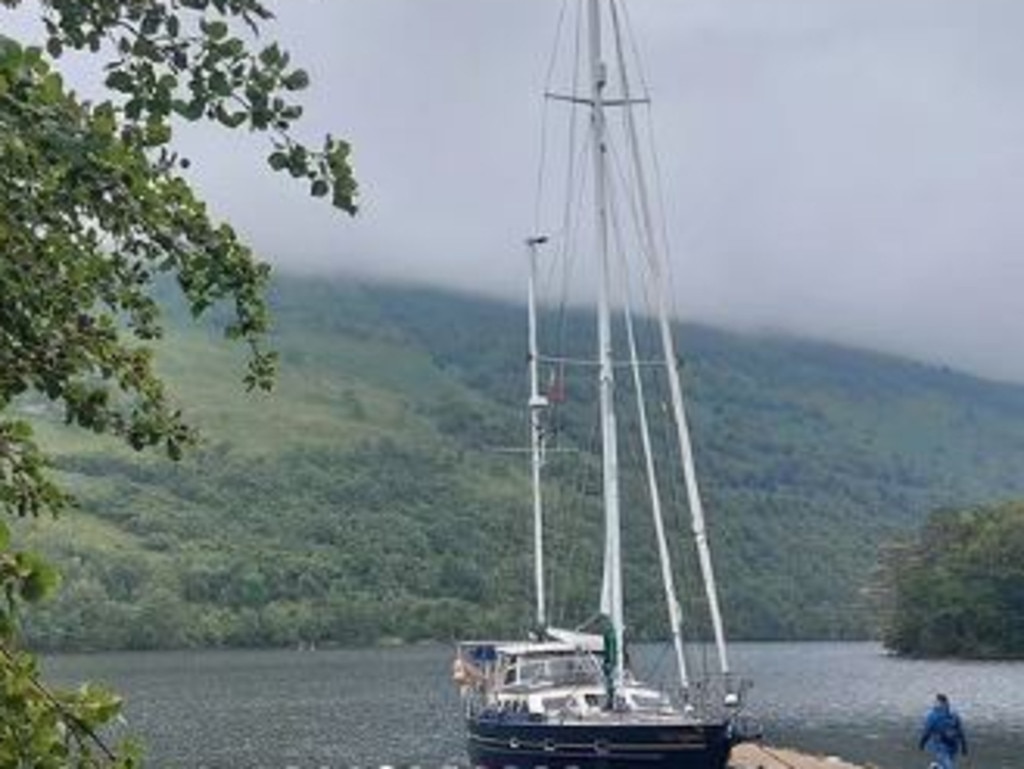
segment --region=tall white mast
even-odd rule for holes
[[[602,601],[602,611],[610,617],[615,643],[612,683],[616,691],[622,686],[624,671],[624,626],[622,585],[620,503],[617,432],[614,404],[614,379],[610,306],[611,272],[609,245],[609,218],[607,192],[607,131],[604,107],[604,90],[607,78],[605,65],[602,59],[602,36],[599,0],[588,0],[591,126],[594,173],[594,198],[596,213],[596,235],[599,264],[598,326],[600,402],[606,539]]]
[[[544,576],[543,519],[541,484],[541,471],[544,459],[544,437],[541,413],[548,404],[548,399],[539,393],[539,357],[537,331],[536,291],[537,249],[547,238],[534,236],[526,240],[529,262],[528,295],[528,345],[530,388],[529,406],[531,434],[531,459],[534,523],[534,563],[536,614],[536,625],[538,630],[546,627],[546,606]]]
[[[641,375],[631,311],[628,300],[624,312],[645,465],[667,610],[681,689],[686,698],[689,693],[689,679],[682,635],[682,612],[678,598],[664,523],[663,510],[650,434],[643,383]],[[632,112],[633,106],[630,84],[622,43],[622,37],[616,5],[612,1],[611,10],[621,95],[633,150],[632,154],[642,205],[646,205],[647,193],[640,155],[638,151]],[[642,251],[649,254],[650,248],[647,241],[654,241],[649,213],[645,211]]]
[[[665,254],[658,246],[634,116],[630,106],[631,100],[629,82],[625,75],[623,54],[620,46],[617,51],[621,78],[622,97],[626,106],[626,126],[635,173],[639,207],[643,221],[644,245],[649,257],[651,283],[658,302],[658,321],[663,355],[667,371],[671,402],[691,518],[691,527],[703,579],[721,671],[724,675],[730,672],[723,623],[707,534],[702,501],[696,476],[692,447],[676,358],[675,344],[669,320],[667,274]],[[613,21],[618,28],[618,21],[613,9]]]

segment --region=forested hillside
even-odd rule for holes
[[[156,457],[138,457],[101,440],[60,427],[60,416],[26,400],[82,507],[62,520],[27,523],[19,530],[59,556],[66,580],[58,598],[29,621],[35,643],[48,648],[74,648],[375,642],[505,632],[530,624],[529,503],[525,446],[525,341],[523,311],[512,305],[423,289],[282,278],[273,296],[282,374],[275,394],[237,398],[240,361],[210,333],[180,331],[162,344],[160,363],[206,436],[200,452],[176,465]],[[936,506],[972,504],[1024,495],[1024,390],[905,360],[792,339],[738,335],[686,324],[678,334],[713,545],[731,635],[749,638],[857,638],[875,630],[863,591],[870,583],[878,543],[920,521]],[[557,372],[566,395],[550,469],[551,598],[556,619],[585,620],[596,600],[600,538],[595,492],[596,471],[582,394],[585,372]],[[656,636],[664,625],[649,523],[645,513],[627,525],[627,591],[635,636]],[[674,505],[673,539],[684,578],[688,572],[685,509]],[[626,484],[627,502],[640,492],[632,477]]]

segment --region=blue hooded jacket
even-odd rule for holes
[[[959,716],[952,710],[947,702],[939,701],[932,708],[926,716],[919,744],[921,748],[927,746],[934,751],[940,750],[949,755],[955,755],[959,752],[967,754],[967,742]]]

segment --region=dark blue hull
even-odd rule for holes
[[[558,724],[481,718],[468,720],[469,737],[468,750],[472,767],[532,769],[543,767],[550,769],[641,769],[726,769],[732,744],[727,722],[707,724],[635,723],[566,723]]]

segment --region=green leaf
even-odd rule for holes
[[[59,575],[56,570],[37,557],[22,553],[24,557],[23,561],[28,568],[28,573],[23,577],[21,586],[19,591],[22,598],[29,602],[37,602],[49,595],[56,589],[60,581]]]
[[[228,79],[224,73],[220,71],[216,71],[211,74],[208,82],[210,90],[215,94],[219,96],[228,96],[232,93],[232,88]]]
[[[194,99],[189,102],[178,100],[172,101],[172,111],[190,121],[196,121],[203,117],[206,105],[203,100],[198,99]]]
[[[144,15],[141,26],[141,33],[146,36],[152,36],[160,29],[163,19],[161,11],[153,10]]]
[[[279,66],[282,59],[282,55],[279,46],[275,43],[264,48],[259,55],[259,60],[264,66],[271,67]]]
[[[93,123],[94,130],[101,135],[108,137],[112,136],[117,126],[115,113],[112,105],[107,101],[95,108]]]
[[[282,83],[286,89],[293,91],[305,89],[309,86],[310,80],[308,73],[304,70],[300,69],[296,69],[282,79]]]
[[[124,93],[132,93],[135,89],[135,82],[131,75],[123,70],[113,70],[107,77],[104,84],[109,88],[116,91]]]
[[[223,105],[218,105],[217,110],[217,118],[220,123],[225,126],[233,129],[243,124],[248,118],[248,112],[244,111],[238,111],[232,112],[223,107]]]
[[[214,41],[219,41],[226,37],[229,31],[228,26],[225,22],[218,20],[207,21],[203,20],[200,24],[200,28],[207,37]]]
[[[40,95],[44,103],[52,104],[58,101],[63,95],[63,83],[59,73],[54,72],[50,72],[43,78],[39,88]]]
[[[268,158],[268,162],[271,168],[275,170],[282,170],[288,166],[288,157],[286,153],[280,150],[272,153]]]

